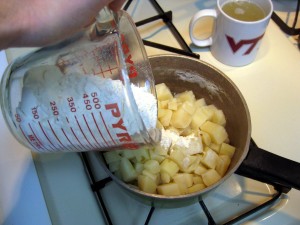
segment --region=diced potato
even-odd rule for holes
[[[187,102],[185,101],[191,102],[195,102],[196,100],[194,93],[191,91],[184,91],[186,92],[179,93],[174,96],[178,101],[183,102]]]
[[[167,127],[171,124],[170,123],[172,117],[173,111],[169,109],[165,109],[165,113],[164,115],[159,118],[159,120],[163,126],[163,127]],[[161,112],[159,111],[164,110],[164,109],[161,109],[157,112]]]
[[[184,151],[179,150],[175,150],[175,149],[170,152],[170,159],[176,163],[179,167],[184,168],[184,165],[183,165],[186,160],[184,159],[187,157],[189,157],[185,155]],[[189,165],[189,164],[185,167],[187,168]]]
[[[223,177],[228,169],[229,165],[230,165],[231,161],[230,157],[227,155],[220,155],[218,160],[217,163],[215,170]]]
[[[135,164],[134,162],[134,167],[138,175],[141,174],[144,169],[144,164],[140,162],[136,162]]]
[[[196,108],[200,108],[206,105],[206,102],[204,98],[203,98],[196,100],[195,105]]]
[[[116,161],[115,161],[108,164],[109,169],[111,172],[115,172],[115,171],[119,170],[120,162],[120,160]]]
[[[156,174],[160,172],[160,166],[158,162],[158,161],[151,159],[147,161],[144,164],[144,168],[150,172],[154,174]]]
[[[205,184],[201,183],[202,184],[196,184],[192,186],[187,189],[188,191],[188,193],[194,193],[202,190],[206,188]]]
[[[141,148],[137,150],[133,150],[135,154],[135,157],[138,162],[144,162],[149,159],[150,159],[149,150],[146,148]]]
[[[201,130],[208,133],[209,134],[211,138],[214,143],[219,144],[223,143],[228,137],[228,135],[224,127],[218,124],[208,121],[205,122],[205,123],[200,126]]]
[[[165,83],[159,83],[161,84],[156,84],[155,87],[156,89],[157,99],[161,101],[171,99],[173,98],[173,96],[170,90],[166,85]]]
[[[194,171],[195,174],[200,175],[205,174],[203,173],[207,172],[208,169],[202,165],[201,164],[197,166]]]
[[[181,194],[180,189],[178,185],[179,184],[173,183],[167,183],[169,184],[164,184],[157,186],[157,190],[158,194],[169,196],[174,196],[179,195]]]
[[[159,119],[163,117],[170,112],[173,112],[171,110],[167,109],[159,109],[158,112],[157,116],[158,118]]]
[[[161,129],[161,130],[165,128],[163,126],[159,120],[157,120],[156,123],[156,128]]]
[[[217,153],[221,152],[220,151],[220,145],[212,142],[209,146],[209,148],[213,150]]]
[[[156,193],[156,189],[157,187],[156,182],[152,180],[152,179],[147,176],[143,175],[139,175],[138,178],[138,186],[140,189],[141,190],[147,193],[151,193],[152,194]]]
[[[206,186],[210,186],[214,184],[220,180],[221,178],[221,177],[217,172],[217,171],[213,169],[210,169],[205,172],[205,173],[201,175],[204,183]]]
[[[197,108],[195,112],[192,117],[191,123],[191,127],[194,129],[198,129],[203,123],[210,119],[209,115],[206,114],[202,109],[203,108]]]
[[[136,151],[139,151],[139,149],[135,150],[124,150],[120,153],[122,157],[124,157],[128,159],[132,159],[135,158]]]
[[[195,169],[196,169],[199,164],[201,160],[201,158],[199,154],[195,155],[193,155],[189,156],[190,160],[190,165],[186,168],[181,168],[181,171],[187,173],[193,173]]]
[[[160,173],[161,183],[164,184],[170,183],[171,179],[171,177],[168,173],[164,172],[162,172]]]
[[[212,149],[208,149],[204,154],[203,159],[202,158],[201,163],[205,165],[207,167],[211,169],[215,169],[217,162],[218,158],[218,154],[214,151]]]
[[[211,121],[220,125],[224,126],[226,125],[226,121],[225,116],[222,110],[216,109],[218,110],[215,110],[214,114],[211,120]]]
[[[173,176],[173,178],[174,182],[178,184],[182,192],[184,193],[187,192],[183,190],[186,190],[189,186],[190,188],[193,184],[193,175],[188,173],[177,173],[177,174]]]
[[[161,164],[160,167],[161,165],[161,171],[164,172],[168,173],[172,178],[179,170],[179,166],[173,161],[169,159],[165,159]]]
[[[201,131],[201,132],[200,136],[201,134],[203,144],[207,145],[208,147],[211,143],[211,139],[209,134],[203,131]]]
[[[158,173],[156,174],[154,174],[149,171],[145,169],[142,171],[142,175],[149,177],[151,179],[158,185],[160,181],[160,177]]]
[[[220,155],[227,155],[231,158],[232,158],[235,152],[235,147],[226,143],[222,143],[220,149]]]
[[[169,100],[162,100],[164,101],[160,101],[160,109],[168,109],[168,106]]]
[[[213,117],[215,113],[215,111],[218,109],[213,105],[207,105],[202,107],[201,106],[202,111],[208,116],[208,120],[211,120]]]
[[[137,173],[130,161],[127,158],[123,157],[120,162],[120,166],[119,168],[122,178],[125,182],[129,182],[134,180],[137,179]]]
[[[160,163],[165,159],[165,156],[158,154],[152,149],[150,151],[149,149],[150,159],[156,160],[159,164]]]
[[[119,155],[117,151],[109,151],[104,153],[103,154],[103,155],[107,164],[109,164],[116,161],[120,161],[121,160],[121,156]]]
[[[168,109],[173,110],[173,111],[177,110],[178,106],[177,100],[178,99],[174,98],[170,100],[169,99],[168,105]]]
[[[187,173],[189,172],[189,173],[193,172],[195,168],[196,168],[200,161],[200,156],[198,155],[185,155],[183,151],[177,150],[173,150],[170,154],[170,159],[171,159],[175,162],[176,162],[180,169],[180,171]]]
[[[193,102],[185,101],[187,102],[185,102],[181,105],[182,109],[183,109],[187,112],[192,116],[194,113],[196,109],[196,108]]]
[[[157,104],[158,110],[161,109],[162,109],[161,102],[162,101],[157,100]]]
[[[192,129],[189,125],[187,128],[183,129],[180,133],[181,136],[188,136],[196,133],[194,129]]]
[[[178,128],[184,128],[188,127],[191,122],[192,118],[190,114],[181,107],[180,107],[175,111],[173,112],[172,117],[170,123],[173,127]]]
[[[204,184],[202,177],[197,175],[194,175],[193,178],[193,184]]]

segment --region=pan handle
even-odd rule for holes
[[[292,188],[300,190],[300,163],[284,158],[267,151],[260,148],[251,139],[248,155],[244,160],[235,173],[243,176],[263,182],[282,188],[287,192]]]

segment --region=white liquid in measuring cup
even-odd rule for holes
[[[140,132],[136,124],[136,118],[125,103],[124,90],[124,86],[120,80],[114,80],[93,75],[84,75],[73,73],[64,75],[57,66],[41,66],[29,70],[24,77],[21,99],[15,113],[15,122],[19,130],[22,132],[23,136],[33,149],[40,152],[73,151],[85,151],[109,148],[113,146],[122,146],[132,148],[136,148],[134,138],[136,133]],[[141,117],[147,130],[154,129],[156,125],[157,113],[157,105],[156,98],[150,93],[143,89],[132,84],[131,87]]]

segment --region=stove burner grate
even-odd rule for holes
[[[278,25],[283,32],[289,35],[300,35],[300,28],[296,28],[297,23],[299,15],[300,5],[300,0],[298,0],[297,3],[297,5],[295,11],[295,15],[294,20],[292,26],[290,26],[286,23],[274,12],[273,13],[271,17],[274,22]]]
[[[165,23],[175,38],[182,49],[174,48],[174,47],[161,44],[153,42],[146,40],[143,39],[143,43],[147,46],[156,48],[174,53],[192,57],[197,59],[201,58],[199,54],[193,52],[187,44],[177,29],[174,25],[172,21],[172,11],[165,12],[161,7],[156,0],[150,0],[150,1],[156,10],[158,14],[157,16],[154,16],[138,22],[136,22],[136,26],[138,27],[148,23],[153,22],[160,19]],[[129,0],[126,4],[123,9],[127,10],[130,5],[132,1],[133,0]]]
[[[80,154],[90,180],[92,190],[96,195],[102,213],[108,225],[114,225],[107,209],[104,201],[101,194],[101,190],[105,188],[108,183],[112,182],[112,178],[108,177],[103,179],[97,180],[95,179],[95,175],[91,167],[89,158],[87,153],[82,152]],[[277,185],[271,184],[276,191],[271,198],[264,202],[254,207],[248,211],[244,212],[225,222],[221,225],[228,225],[235,224],[249,218],[256,213],[264,209],[269,208],[274,205],[283,193],[287,193],[289,190],[284,187]],[[200,208],[198,209],[203,211],[207,219],[208,225],[217,225],[214,219],[204,201],[200,199],[199,204]],[[146,219],[144,225],[148,225],[151,219],[154,214],[156,208],[152,206],[149,211]],[[255,143],[251,140],[253,145]]]

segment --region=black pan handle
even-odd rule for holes
[[[253,179],[273,185],[276,187],[281,187],[288,191],[291,187],[292,188],[300,190],[300,163],[284,158],[267,151],[260,148],[251,140],[248,154],[240,166],[235,173]]]

